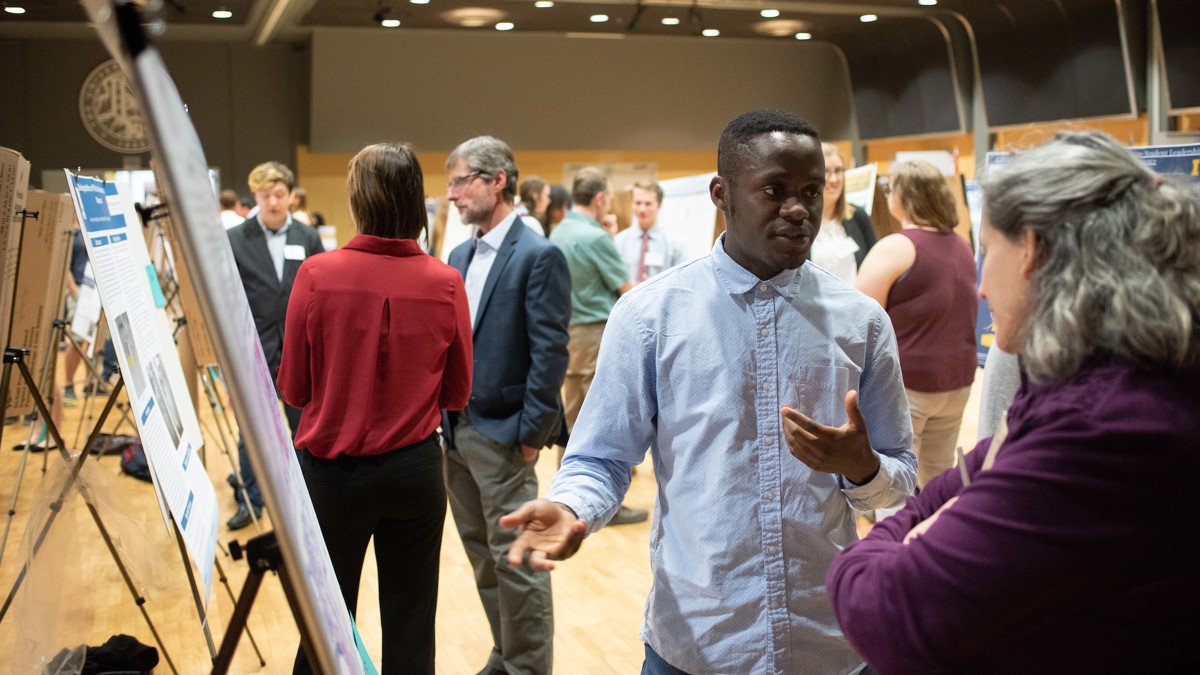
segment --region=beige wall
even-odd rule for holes
[[[618,39],[582,39],[547,33],[501,33],[494,31],[398,31],[319,29],[313,33],[310,148],[315,152],[354,152],[370,142],[403,140],[420,150],[447,152],[467,137],[488,134],[504,139],[516,150],[571,151],[578,149],[610,150],[699,151],[712,149],[727,122],[744,111],[768,106],[793,111],[815,124],[825,137],[849,137],[850,91],[842,62],[833,46],[792,41],[635,36]]]

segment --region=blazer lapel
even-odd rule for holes
[[[521,230],[526,229],[519,215],[512,223],[490,269],[481,294],[480,303],[476,313],[475,324],[473,328],[477,328],[486,311],[491,296],[507,262],[510,258],[517,241],[522,233]]]
[[[256,268],[262,271],[263,277],[270,280],[277,287],[281,284],[275,274],[274,264],[269,251],[260,221],[255,216],[247,225],[244,231],[249,247],[256,259]]]
[[[299,268],[304,260],[288,260],[285,247],[285,252],[282,284],[282,288],[288,289],[289,293]],[[287,232],[285,246],[291,246],[298,245],[307,252],[299,227],[304,226],[297,221],[293,220]]]

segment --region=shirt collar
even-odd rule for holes
[[[565,214],[564,219],[579,220],[598,228],[602,228],[599,222],[587,215],[574,210],[570,210]]]
[[[485,244],[493,250],[498,250],[501,246],[507,235],[512,225],[518,216],[515,210],[488,232],[478,237],[481,243]]]
[[[794,269],[785,269],[769,280],[762,280],[731,258],[725,250],[724,245],[726,234],[722,233],[714,244],[712,253],[718,278],[727,291],[733,295],[741,295],[756,290],[759,285],[765,285],[776,290],[781,296],[792,297],[798,290],[799,282],[803,277],[804,266]]]
[[[285,217],[285,221],[283,225],[280,229],[273,231],[266,227],[261,218],[257,218],[257,221],[265,236],[269,237],[278,236],[286,234],[292,223],[292,217],[289,212]]]
[[[355,250],[398,257],[421,255],[426,254],[417,241],[412,239],[396,239],[363,234],[358,234],[349,241],[343,248],[349,250]]]

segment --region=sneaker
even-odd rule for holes
[[[69,408],[75,407],[78,403],[75,392],[73,387],[68,387],[64,390],[63,399],[63,406]]]
[[[607,524],[608,525],[616,525],[635,524],[648,520],[649,510],[632,508],[621,505]]]

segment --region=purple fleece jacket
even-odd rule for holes
[[[1192,549],[1200,466],[1200,373],[1148,373],[1120,360],[1092,357],[1070,381],[1048,387],[1023,382],[1008,413],[1008,434],[989,470],[981,470],[991,439],[985,439],[965,458],[971,480],[965,489],[957,467],[937,477],[899,513],[878,523],[866,538],[842,551],[827,573],[827,585],[837,619],[854,648],[880,673],[1150,672],[1184,670],[1200,665],[1200,565]],[[955,496],[959,498],[922,534],[905,545],[905,534]]]

